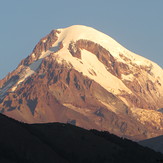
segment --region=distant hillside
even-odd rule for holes
[[[161,136],[149,139],[142,141],[141,141],[138,143],[144,146],[148,147],[158,152],[159,152],[163,153],[163,135]]]
[[[87,130],[74,126],[70,124],[54,123],[44,124],[33,124],[31,125],[19,122],[9,118],[4,115],[0,114],[0,163],[60,163],[124,163],[147,163],[161,162],[163,159],[163,155],[147,148],[141,146],[136,143],[129,140],[120,138],[107,132],[100,132],[96,130]]]

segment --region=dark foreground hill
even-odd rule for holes
[[[147,148],[141,146],[136,143],[129,140],[120,138],[107,132],[100,132],[96,130],[87,130],[68,124],[55,123],[45,124],[35,124],[31,125],[18,122],[5,116],[0,114],[0,163],[124,163],[151,163],[160,162],[163,160],[163,156],[161,153],[157,153]]]

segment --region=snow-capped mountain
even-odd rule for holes
[[[115,134],[133,139],[145,139],[163,134],[163,114],[160,110],[163,106],[163,69],[153,62],[136,54],[131,52],[122,46],[109,36],[90,27],[79,25],[75,25],[67,28],[54,30],[45,37],[41,39],[29,56],[22,61],[16,69],[2,80],[0,82],[0,105],[1,113],[22,121],[30,123],[62,122],[66,122],[86,128],[93,128],[101,130],[106,130]]]

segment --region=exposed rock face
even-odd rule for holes
[[[30,55],[20,63],[27,66],[29,65],[34,61],[38,60],[42,52],[45,52],[51,48],[52,46],[57,40],[58,39],[57,34],[61,33],[60,32],[56,30],[53,30],[49,33],[51,34],[49,34],[40,40],[39,42],[35,47],[32,54]]]
[[[153,62],[145,60],[145,63],[137,64],[140,58],[136,59],[135,55],[123,48],[108,37],[102,36],[101,41],[106,39],[107,45],[99,41],[102,33],[94,32],[99,37],[91,39],[89,34],[85,34],[85,30],[90,30],[89,33],[93,30],[87,29],[88,27],[82,27],[70,27],[66,29],[53,30],[50,34],[43,38],[35,47],[32,53],[25,59],[21,62],[17,69],[10,73],[7,77],[0,81],[0,112],[4,114],[24,122],[32,123],[61,122],[66,122],[89,129],[93,128],[101,130],[106,130],[117,135],[138,140],[149,138],[163,134],[163,113],[157,110],[163,107],[163,81],[161,78],[163,75],[163,71],[158,68]],[[84,28],[81,35],[77,33]],[[156,71],[157,67],[160,72],[159,76]],[[116,47],[121,50],[117,52]]]
[[[111,55],[109,51],[104,48],[100,45],[91,41],[87,40],[78,40],[76,43],[72,42],[70,43],[69,48],[70,52],[73,56],[78,58],[81,59],[81,50],[79,49],[84,49],[94,54],[95,55],[96,55],[100,62],[101,62],[107,67],[108,71],[112,73],[114,75],[119,76],[118,72],[117,63],[113,56]]]
[[[122,63],[124,62],[119,62],[111,55],[109,51],[104,48],[100,45],[91,41],[85,40],[78,40],[76,43],[72,42],[69,46],[70,53],[75,57],[81,59],[81,50],[79,49],[84,49],[96,55],[100,62],[102,62],[106,67],[108,71],[123,81],[126,86],[133,92],[133,95],[125,94],[122,95],[122,97],[126,98],[131,104],[133,106],[146,109],[146,108],[151,109],[155,109],[161,107],[163,104],[163,97],[155,97],[155,93],[160,91],[156,88],[160,85],[157,80],[155,84],[147,77],[148,78],[141,80],[142,76],[145,77],[148,75],[149,71],[148,71],[147,67],[142,67],[144,66],[139,67],[136,65],[130,65],[133,66],[129,68],[128,64]],[[135,76],[132,81],[128,80],[124,80],[121,75],[129,75],[131,74]],[[126,58],[121,54],[120,56],[126,61],[130,61],[130,60]],[[152,101],[149,101],[149,97],[146,96],[151,96]],[[139,74],[134,74],[135,72],[139,72]],[[160,98],[159,100],[157,99]]]

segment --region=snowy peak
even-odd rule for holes
[[[40,58],[43,58],[47,56],[53,52],[53,53],[58,51],[61,47],[62,45],[62,48],[67,50],[71,42],[76,42],[79,40],[88,40],[100,45],[101,46],[110,52],[113,57],[119,61],[124,62],[126,63],[128,59],[128,63],[129,65],[129,61],[136,65],[141,66],[151,67],[151,63],[155,70],[157,71],[154,73],[162,71],[160,67],[151,61],[134,53],[131,52],[122,46],[117,42],[109,36],[93,28],[81,25],[74,25],[69,27],[60,29],[54,30],[37,44],[32,54],[31,54],[34,60],[36,60]]]
[[[79,40],[88,40],[97,44],[98,44],[110,52],[110,53],[115,59],[119,61],[127,64],[131,64],[139,66],[144,66],[149,68],[156,76],[154,77],[160,76],[161,73],[162,75],[162,70],[158,65],[147,59],[143,57],[131,52],[122,46],[117,42],[109,36],[93,28],[81,25],[74,25],[67,28],[59,29],[53,31],[57,31],[55,37],[57,38],[53,39],[57,41],[52,45],[52,51],[43,54],[40,58],[47,56],[48,54],[52,52],[56,52],[59,50],[59,46],[63,46],[63,49],[67,50],[69,47],[70,43],[74,42],[74,44]],[[45,51],[45,53],[47,49],[46,47]],[[160,77],[163,78],[163,76]]]
[[[74,25],[67,28],[59,29],[57,30],[60,31],[58,42],[63,42],[63,43],[65,46],[71,42],[71,41],[75,41],[74,42],[81,39],[88,40],[98,44],[105,48],[115,57],[119,59],[121,59],[122,58],[118,55],[125,53],[125,56],[128,57],[136,62],[141,64],[146,63],[144,64],[149,64],[150,61],[142,57],[131,52],[125,48],[109,36],[93,28],[81,25]]]
[[[129,51],[109,36],[93,28],[80,25],[75,25],[67,28],[53,30],[46,36],[39,41],[30,55],[22,61],[16,69],[0,82],[1,86],[0,91],[0,112],[25,122],[33,123],[44,122],[71,122],[86,128],[93,128],[107,130],[121,136],[132,137],[139,139],[156,136],[162,134],[163,130],[163,123],[162,114],[160,110],[163,106],[163,70],[155,63],[147,59]]]
[[[149,77],[153,84],[156,83],[160,83],[162,88],[159,88],[159,84],[157,84],[159,89],[163,90],[162,89],[163,77],[163,70],[156,64],[151,61],[131,52],[122,46],[117,42],[109,36],[93,28],[81,25],[74,25],[69,27],[55,30],[52,30],[50,34],[41,39],[34,49],[32,53],[25,59],[21,63],[17,69],[18,79],[13,82],[3,86],[1,91],[5,94],[7,90],[11,88],[11,91],[15,91],[18,85],[22,83],[26,79],[33,74],[38,70],[44,58],[51,56],[57,60],[61,64],[65,61],[71,68],[71,66],[84,75],[94,80],[104,87],[104,88],[113,93],[120,94],[124,90],[132,95],[132,92],[126,83],[134,80],[143,73],[145,73],[144,75]],[[116,83],[112,85],[108,85],[108,83]],[[138,71],[142,71],[139,74]],[[13,72],[14,75],[16,72]]]

